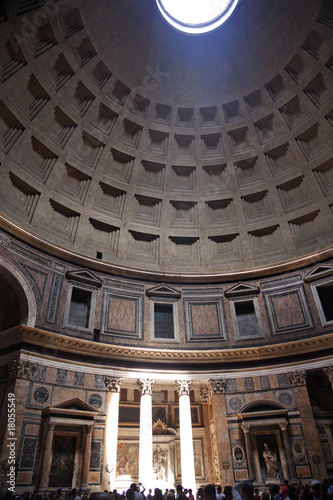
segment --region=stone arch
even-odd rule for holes
[[[0,255],[0,295],[1,299],[0,318],[0,330],[4,330],[18,325],[19,324],[24,324],[31,327],[35,327],[37,309],[35,297],[32,289],[22,273],[12,264],[4,259]]]
[[[288,411],[288,407],[285,405],[277,401],[265,399],[261,399],[263,400],[258,400],[248,403],[241,408],[238,413],[241,415],[252,413],[272,411],[277,412],[284,412]]]

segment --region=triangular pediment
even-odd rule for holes
[[[230,297],[234,296],[253,295],[258,295],[260,291],[259,287],[257,286],[250,285],[245,283],[239,283],[224,291],[225,295],[225,296]]]
[[[82,270],[68,271],[66,274],[67,279],[70,281],[74,281],[96,287],[101,287],[102,285],[102,281],[98,276],[87,269],[80,269]]]
[[[170,286],[165,284],[161,284],[151,288],[146,291],[147,296],[152,297],[162,297],[175,299],[179,299],[181,296],[181,292],[178,290]]]
[[[304,280],[306,282],[310,282],[331,275],[333,275],[333,266],[331,265],[317,264],[311,271],[305,275]]]
[[[91,417],[93,413],[95,416],[98,412],[95,407],[86,402],[81,399],[76,397],[69,400],[63,401],[55,404],[44,409],[42,413],[51,414],[55,414],[59,415],[61,414],[72,415],[76,415],[80,414],[83,416],[87,416]]]

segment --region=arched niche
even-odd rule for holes
[[[14,265],[0,257],[0,332],[18,325],[23,324],[33,327],[35,326],[37,308],[34,294],[30,286],[23,275]]]

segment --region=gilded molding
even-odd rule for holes
[[[24,341],[29,344],[42,346],[45,352],[46,348],[85,355],[91,357],[113,359],[125,359],[132,362],[134,358],[138,361],[147,361],[156,363],[181,361],[182,364],[209,363],[231,363],[257,360],[261,361],[300,355],[309,352],[313,353],[328,349],[333,349],[333,334],[328,334],[317,337],[282,343],[240,349],[202,350],[188,350],[156,349],[110,345],[71,337],[26,326],[22,325],[8,330],[1,335],[0,346],[9,346]]]

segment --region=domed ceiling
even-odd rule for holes
[[[4,5],[0,13],[2,66],[0,148],[2,181],[0,189],[0,209],[3,213],[2,226],[11,231],[20,226],[26,239],[51,251],[63,246],[69,258],[81,254],[93,261],[107,263],[120,272],[133,269],[159,275],[207,276],[278,269],[300,263],[308,255],[329,256],[333,240],[333,160],[332,49],[333,15],[331,2],[315,0],[242,0],[227,23],[210,34],[191,36],[176,31],[165,22],[153,0],[65,0],[56,3],[18,0]]]

